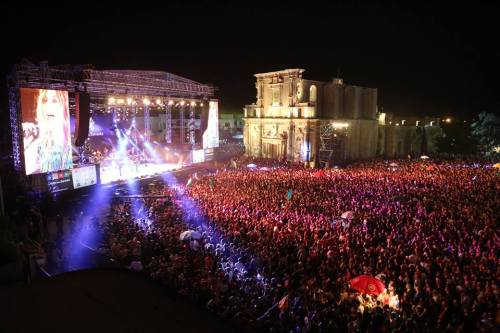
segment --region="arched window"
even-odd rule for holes
[[[311,85],[310,87],[310,91],[309,98],[310,103],[316,103],[317,99],[317,89],[315,85]]]

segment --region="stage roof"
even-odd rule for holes
[[[20,64],[16,65],[10,77],[11,86],[58,89],[70,91],[86,91],[95,96],[103,96],[114,94],[163,97],[209,98],[214,97],[215,88],[211,85],[199,83],[189,79],[170,73],[162,71],[116,70],[97,70],[91,65],[61,65],[49,66],[47,62],[42,62],[37,66],[24,58]]]

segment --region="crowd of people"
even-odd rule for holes
[[[369,162],[342,169],[312,170],[295,164],[253,159],[255,166],[247,167],[249,161],[239,161],[226,170],[203,176],[198,175],[188,186],[171,181],[141,188],[144,199],[116,200],[107,219],[102,221],[111,253],[120,262],[145,272],[224,318],[231,319],[251,331],[290,332],[467,332],[471,331],[490,332],[498,328],[500,317],[498,306],[498,268],[500,243],[495,216],[500,207],[497,194],[500,186],[498,171],[483,165],[465,164],[459,161],[434,163],[427,161]],[[385,283],[386,291],[378,297],[363,295],[350,288],[349,281],[360,274],[376,276]],[[182,239],[178,236],[185,230],[194,230],[202,236]],[[347,211],[351,212],[350,218],[340,218]]]

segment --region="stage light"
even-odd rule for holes
[[[193,101],[191,103],[192,108],[193,107],[197,104]]]
[[[108,100],[108,104],[110,105],[114,105],[116,100],[115,99],[114,97],[109,97]]]
[[[152,103],[148,100],[150,99],[144,98],[143,100],[143,104],[145,105],[149,105]]]
[[[120,104],[124,104],[124,99],[118,99],[116,100],[117,104],[122,105]]]
[[[128,97],[130,98],[127,98],[127,104],[130,105],[132,104],[132,98]]]
[[[200,106],[203,107],[203,103],[200,103]]]
[[[185,101],[183,99],[180,103],[181,106],[184,106],[185,105]]]
[[[161,105],[161,100],[160,99],[156,99],[156,103],[157,105]]]
[[[172,101],[171,99],[168,103],[168,105],[173,105],[174,103],[173,99]]]

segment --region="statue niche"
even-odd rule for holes
[[[272,124],[274,125],[267,126],[265,129],[264,133],[264,137],[269,138],[278,138],[278,124]]]

